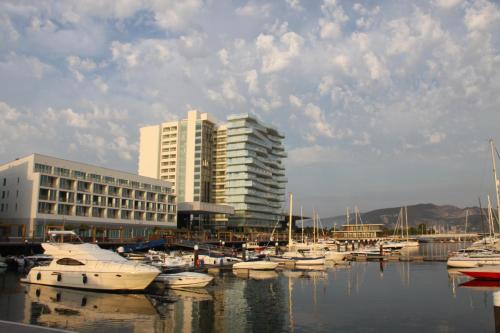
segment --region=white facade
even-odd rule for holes
[[[245,114],[229,116],[226,124],[219,125],[206,114],[189,110],[187,119],[141,128],[141,135],[139,167],[139,174],[146,176],[169,180],[174,182],[179,203],[184,202],[205,202],[234,207],[234,217],[222,214],[214,216],[214,224],[218,226],[226,225],[238,229],[244,228],[249,229],[273,228],[281,216],[286,185],[285,170],[282,162],[286,155],[283,145],[284,136],[275,128],[263,124],[255,118]]]
[[[10,235],[19,236],[42,237],[47,228],[65,226],[80,227],[87,230],[87,234],[93,232],[95,237],[96,229],[103,230],[107,238],[126,238],[144,236],[156,229],[176,227],[176,200],[169,182],[119,171],[37,154],[33,154],[0,166],[0,225],[5,235],[6,229],[10,229]],[[94,229],[88,232],[89,226]]]
[[[226,153],[227,159],[225,193],[226,203],[234,207],[235,213],[229,220],[229,225],[233,228],[251,230],[275,227],[281,217],[285,196],[285,190],[287,182],[283,160],[287,156],[282,144],[284,137],[279,131],[272,127],[263,124],[253,117],[246,114],[228,116]]]

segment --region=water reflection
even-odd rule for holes
[[[493,310],[495,326],[495,332],[500,332],[500,281],[495,281],[481,280],[473,279],[460,284],[460,287],[464,288],[468,288],[477,292],[483,292],[485,296],[491,293],[493,300]]]
[[[252,270],[233,270],[233,274],[239,278],[246,279],[262,280],[275,279],[279,276],[277,272],[273,270],[266,271]]]
[[[122,321],[128,319],[132,316],[143,322],[149,322],[153,321],[157,314],[155,309],[149,300],[145,295],[133,295],[111,294],[83,291],[44,286],[26,285],[26,308],[30,310],[30,323],[41,324],[45,326],[70,328],[76,330],[82,329],[90,322],[94,323],[102,321]]]

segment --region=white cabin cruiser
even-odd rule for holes
[[[144,264],[129,261],[113,251],[102,249],[95,244],[84,243],[80,244],[60,243],[42,243],[46,255],[50,255],[54,258],[49,265],[33,267],[25,278],[21,279],[21,282],[62,287],[76,288],[98,290],[143,290],[151,283],[160,272],[158,269]],[[73,231],[58,231],[51,233],[51,236],[64,235],[78,236]]]

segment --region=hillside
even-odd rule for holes
[[[428,229],[433,227],[441,231],[452,230],[464,231],[465,223],[466,210],[469,210],[468,226],[468,230],[481,232],[484,226],[487,230],[486,211],[484,208],[484,224],[482,221],[479,207],[471,207],[461,208],[450,205],[418,204],[416,205],[408,206],[408,221],[410,227],[416,227],[421,224],[426,224]],[[394,228],[400,211],[401,207],[394,207],[374,210],[369,212],[361,213],[361,218],[364,223],[381,224],[390,229]],[[342,225],[346,223],[346,216],[335,216],[337,217],[320,218],[323,227],[330,228],[335,224],[337,229]],[[351,211],[350,224],[355,223],[354,215]],[[308,221],[307,226],[313,225]]]

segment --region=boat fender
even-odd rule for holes
[[[88,279],[87,278],[86,274],[82,274],[82,280],[83,284],[87,284]]]
[[[36,276],[37,281],[38,280],[41,280],[41,272],[38,272]]]
[[[81,301],[81,305],[82,307],[86,306],[87,302],[87,298],[85,297],[83,297]]]
[[[57,273],[57,280],[59,283],[62,279],[62,274],[61,273]]]

